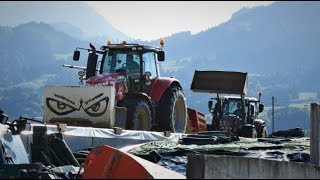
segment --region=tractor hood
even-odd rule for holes
[[[86,81],[87,84],[92,85],[102,84],[107,85],[111,85],[116,83],[114,82],[123,82],[125,79],[125,73],[123,72],[116,72],[118,73],[114,73],[106,75],[101,74],[96,76],[94,76],[90,78]]]
[[[240,72],[222,71],[197,71],[196,69],[194,75],[193,80],[191,86],[191,90],[194,92],[214,93],[231,94],[242,94],[247,95],[248,87],[248,82],[247,73]]]

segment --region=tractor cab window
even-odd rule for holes
[[[250,104],[249,108],[250,106],[250,112],[249,116],[252,117],[256,114],[257,106],[256,108],[256,103],[254,102],[250,102],[249,106]]]
[[[151,74],[151,79],[153,79],[157,77],[158,77],[157,62],[158,64],[158,62],[156,58],[157,57],[155,52],[147,52],[142,55],[144,66],[144,73],[146,72],[150,72]]]
[[[222,106],[222,116],[226,116],[235,115],[240,116],[241,110],[240,112],[241,107],[241,103],[240,100],[236,100],[230,99],[229,100],[225,100]]]
[[[137,52],[119,51],[108,51],[104,57],[102,70],[102,74],[108,74],[113,73],[117,71],[126,71],[128,76],[139,76],[140,72],[140,58],[138,53]]]

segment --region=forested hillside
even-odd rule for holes
[[[305,126],[305,121],[309,121],[308,103],[320,101],[319,65],[320,51],[320,26],[318,22],[320,18],[320,2],[283,2],[276,2],[270,5],[241,10],[235,13],[230,20],[217,26],[193,35],[189,32],[178,32],[169,37],[164,38],[165,42],[164,49],[166,53],[166,61],[160,62],[161,76],[173,76],[181,81],[186,95],[188,106],[208,114],[207,103],[208,99],[215,96],[214,94],[196,93],[190,91],[191,81],[195,70],[220,70],[249,72],[249,96],[257,97],[259,90],[263,93],[262,100],[267,107],[263,115],[269,122],[268,126],[270,130],[271,108],[271,97],[274,96],[276,109],[275,113],[278,127],[287,128],[298,126]],[[24,115],[29,117],[42,116],[42,109],[43,87],[50,85],[77,85],[78,79],[76,70],[63,68],[62,64],[73,64],[72,57],[73,50],[77,47],[89,47],[88,40],[81,40],[80,36],[85,31],[80,27],[60,22],[53,23],[35,21],[23,23],[15,26],[0,25],[0,60],[2,64],[0,86],[0,107],[8,114],[12,116]],[[93,37],[90,41],[96,46],[107,39],[98,39]],[[87,62],[85,52],[80,60],[76,65],[83,65]],[[140,43],[159,46],[159,40],[149,42]]]

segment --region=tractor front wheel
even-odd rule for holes
[[[254,126],[249,126],[245,125],[244,127],[243,125],[240,131],[240,136],[250,138],[257,138],[257,134],[256,130]]]
[[[185,133],[186,129],[187,121],[187,109],[185,99],[185,97],[180,87],[175,87],[173,88],[169,88],[165,93],[160,101],[160,108],[159,113],[160,117],[159,124],[161,130],[174,132],[175,133]]]
[[[152,121],[151,115],[151,111],[147,101],[143,100],[133,100],[129,107],[126,108],[128,109],[127,116],[127,121],[128,125],[126,126],[130,129],[135,130],[144,130],[149,131],[151,127],[151,119]]]
[[[263,127],[261,131],[261,134],[260,132],[258,137],[261,138],[266,138],[267,136],[267,128],[265,127]]]

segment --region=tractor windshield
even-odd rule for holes
[[[224,101],[222,107],[222,116],[226,116],[235,115],[239,117],[241,117],[241,100],[239,99],[228,99]],[[247,106],[245,106],[245,111],[243,112],[247,112]]]
[[[139,52],[120,50],[114,50],[110,51],[106,51],[108,52],[104,55],[102,62],[102,69],[101,73],[104,74],[110,74],[119,71],[125,71],[129,75],[139,75],[140,73],[140,57],[138,53]]]

